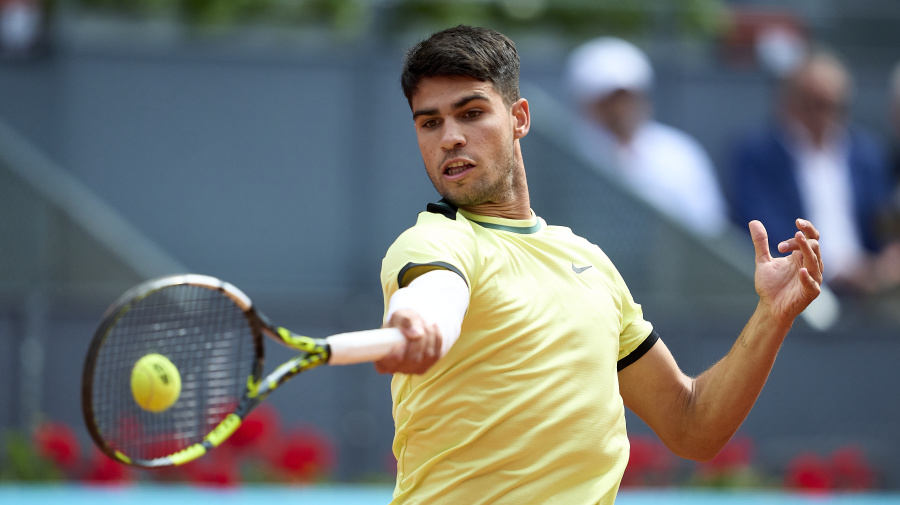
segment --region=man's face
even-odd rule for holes
[[[823,64],[810,67],[798,80],[792,106],[792,112],[796,120],[805,127],[809,134],[816,140],[823,138],[829,130],[840,124],[844,118],[845,105],[847,98],[847,87],[846,78],[839,70]]]
[[[510,201],[516,197],[517,181],[516,140],[525,134],[517,130],[517,118],[513,111],[522,100],[508,107],[492,84],[467,77],[446,76],[425,78],[420,82],[411,102],[418,143],[427,172],[433,184],[442,197],[460,207],[470,207],[486,203],[498,203]]]
[[[621,145],[630,143],[639,127],[645,122],[649,115],[649,103],[646,96],[641,91],[620,89],[595,102],[589,111],[593,119],[603,125],[615,135]]]

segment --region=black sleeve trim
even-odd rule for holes
[[[654,328],[651,332],[639,346],[628,355],[617,361],[617,371],[622,371],[622,370],[635,362],[650,350],[659,339],[659,335]]]
[[[406,287],[415,277],[409,279],[404,282],[404,278],[409,271],[416,268],[425,268],[427,271],[437,269],[445,269],[453,272],[460,276],[468,286],[466,278],[458,268],[448,263],[437,261],[439,262],[423,263],[408,263],[402,268],[398,274],[398,286],[401,288]]]

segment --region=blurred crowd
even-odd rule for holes
[[[675,127],[661,123],[654,116],[652,100],[654,71],[648,55],[632,42],[610,36],[584,42],[570,54],[566,71],[566,84],[583,120],[573,132],[582,154],[649,203],[699,237],[721,236],[729,223],[746,231],[748,221],[759,219],[767,227],[774,256],[779,241],[792,237],[797,230],[794,221],[798,217],[812,221],[822,233],[821,245],[827,283],[840,295],[859,297],[892,292],[900,285],[900,110],[900,65],[893,75],[890,96],[883,97],[893,126],[892,151],[885,147],[886,142],[849,119],[854,89],[852,72],[835,52],[824,50],[794,34],[778,32],[775,40],[760,45],[759,62],[777,79],[769,121],[744,134],[736,134],[727,166],[715,167],[705,149],[696,139]]]

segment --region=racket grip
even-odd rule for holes
[[[405,341],[405,337],[397,328],[384,328],[336,334],[326,338],[331,350],[331,354],[328,364],[333,365],[345,365],[376,361],[388,355],[395,346],[402,345]]]

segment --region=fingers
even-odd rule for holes
[[[762,223],[757,220],[753,220],[748,224],[754,246],[756,255],[756,263],[759,264],[768,261],[772,259],[768,244],[768,238],[766,230]]]
[[[806,268],[801,268],[799,275],[804,294],[807,299],[811,300],[817,297],[821,291],[821,277],[817,281]]]
[[[800,231],[796,233],[794,238],[779,243],[778,248],[779,252],[786,253],[794,251],[800,251],[803,258],[803,265],[811,268],[810,273],[815,278],[819,278],[821,283],[821,277],[824,272],[824,264],[821,255],[819,241],[820,235],[818,231],[811,222],[803,219],[797,219],[796,222],[797,227]],[[801,236],[803,242],[808,243],[810,250],[805,250],[801,240]]]
[[[816,257],[815,262],[818,266],[819,282],[821,282],[824,271],[824,265],[820,251],[819,240],[820,236],[819,231],[815,228],[811,222],[801,219],[797,219],[797,225],[800,230],[810,241],[812,245],[812,249]]]
[[[796,224],[799,230],[803,232],[806,237],[813,240],[817,240],[820,238],[818,230],[814,227],[812,223],[806,220],[802,219],[797,219]]]
[[[802,232],[798,231],[793,239],[798,244],[802,257],[801,281],[805,279],[803,273],[805,271],[807,276],[813,279],[817,284],[822,282],[822,278],[821,261],[818,252],[818,241],[813,241],[807,238]],[[815,243],[815,251],[813,246]]]
[[[436,324],[427,324],[418,313],[410,310],[399,310],[392,315],[391,320],[384,326],[399,328],[406,338],[406,345],[397,347],[390,355],[374,363],[377,372],[385,374],[401,373],[410,374],[420,374],[425,372],[440,358],[442,342],[440,331]]]
[[[818,241],[819,237],[819,232],[810,222],[803,219],[797,219],[796,222],[797,227],[807,239]],[[779,243],[778,248],[779,251],[785,253],[793,250],[797,250],[798,246],[794,239],[790,239]]]

